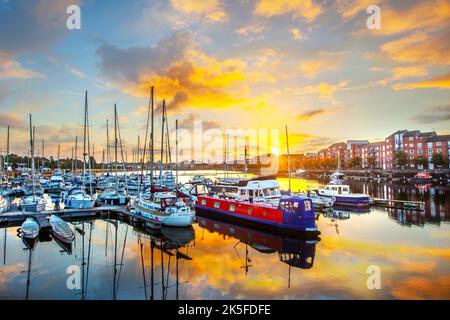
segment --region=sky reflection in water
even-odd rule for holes
[[[366,192],[381,197],[392,197],[427,201],[425,212],[420,212],[375,208],[367,213],[353,213],[335,211],[334,215],[320,215],[318,222],[322,234],[319,242],[288,239],[204,217],[198,217],[199,223],[190,229],[164,229],[162,235],[141,231],[121,222],[99,220],[74,224],[76,239],[70,255],[54,242],[39,242],[33,253],[29,279],[28,294],[30,299],[194,299],[339,299],[450,299],[450,245],[449,206],[450,190],[440,187],[421,190],[415,187],[352,183],[353,192]],[[7,228],[5,249],[5,229],[0,229],[0,299],[26,299],[29,252],[16,234],[17,227]],[[84,279],[84,289],[68,290],[66,283],[69,276],[66,271],[71,264],[79,266]],[[368,290],[366,284],[368,275],[366,271],[369,265],[378,265],[381,269],[381,290]],[[320,185],[317,181],[295,180],[293,190]],[[152,239],[153,243],[153,287],[152,282]],[[164,252],[161,260],[161,240],[164,244]],[[282,187],[287,182],[281,178]],[[177,282],[177,259],[178,263],[178,287]]]

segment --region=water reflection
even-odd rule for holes
[[[17,237],[16,226],[0,229],[0,286],[0,299],[230,299],[234,298],[243,299],[318,299],[325,298],[362,299],[423,298],[450,299],[450,258],[449,189],[437,186],[421,189],[407,185],[351,182],[352,191],[372,193],[377,197],[425,201],[424,211],[375,207],[368,211],[355,211],[340,207],[320,214],[317,221],[322,236],[313,242],[266,233],[243,226],[215,220],[205,216],[198,216],[198,224],[188,229],[163,228],[160,232],[128,224],[114,219],[74,221],[69,223],[75,234],[75,240],[70,248],[64,247],[49,236],[42,236],[32,251]],[[368,265],[380,265],[382,272],[382,290],[368,290],[366,285]],[[67,285],[71,270],[79,270],[79,287],[70,290]],[[309,182],[302,183],[305,187]]]

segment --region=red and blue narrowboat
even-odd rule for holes
[[[239,201],[235,199],[224,198],[220,198],[212,196],[199,196],[196,205],[196,211],[201,210],[210,214],[215,215],[221,218],[257,227],[261,230],[274,231],[285,234],[293,235],[310,236],[316,237],[320,234],[315,221],[315,216],[313,206],[311,199],[305,197],[295,196],[280,199],[279,204],[275,206],[268,203],[255,203],[247,201]]]

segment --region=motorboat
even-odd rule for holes
[[[328,197],[319,195],[317,191],[313,190],[308,190],[307,192],[301,193],[299,194],[305,196],[311,199],[313,204],[314,208],[319,210],[332,207],[335,201],[335,197]]]
[[[29,212],[37,212],[45,210],[46,205],[46,201],[44,197],[36,195],[37,196],[27,196],[20,199],[19,205],[19,209]]]
[[[95,204],[95,200],[91,195],[87,194],[84,188],[77,187],[73,187],[75,188],[70,189],[64,197],[63,203],[65,208],[80,209],[84,209],[93,208]]]
[[[49,191],[51,192],[60,191],[64,190],[65,185],[63,176],[61,171],[58,170],[54,172],[47,185]]]
[[[207,178],[203,175],[194,175],[192,179],[189,182],[189,183],[194,184],[205,184],[209,185],[212,184],[212,180],[208,178]]]
[[[338,205],[359,206],[361,207],[370,206],[372,201],[370,196],[365,194],[352,193],[349,185],[342,184],[338,184],[330,183],[323,188],[318,190],[318,195],[330,198],[334,198],[335,200],[334,204]]]
[[[195,213],[184,201],[180,200],[174,192],[158,192],[153,194],[152,198],[140,196],[133,202],[134,210],[133,209],[134,214],[139,215],[150,220],[166,226],[181,227],[190,226],[194,221],[195,217]]]
[[[55,238],[64,243],[66,243],[70,244],[74,241],[75,236],[72,230],[68,224],[67,222],[55,215],[51,215],[49,221],[52,228],[53,236]]]

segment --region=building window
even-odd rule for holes
[[[432,155],[433,151],[432,153],[432,149],[428,149],[428,155]]]
[[[414,154],[414,150],[410,150],[410,154]]]
[[[415,139],[413,137],[409,137],[409,141],[413,141]]]
[[[432,148],[432,142],[428,142],[427,146],[428,144],[428,148]]]
[[[409,143],[409,147],[414,147],[414,144],[411,143],[410,145]]]
[[[436,146],[441,146],[441,142],[436,142]]]
[[[422,143],[418,143],[417,146],[417,148],[421,149],[422,147]]]
[[[437,149],[437,153],[442,153],[442,150],[441,149]]]

